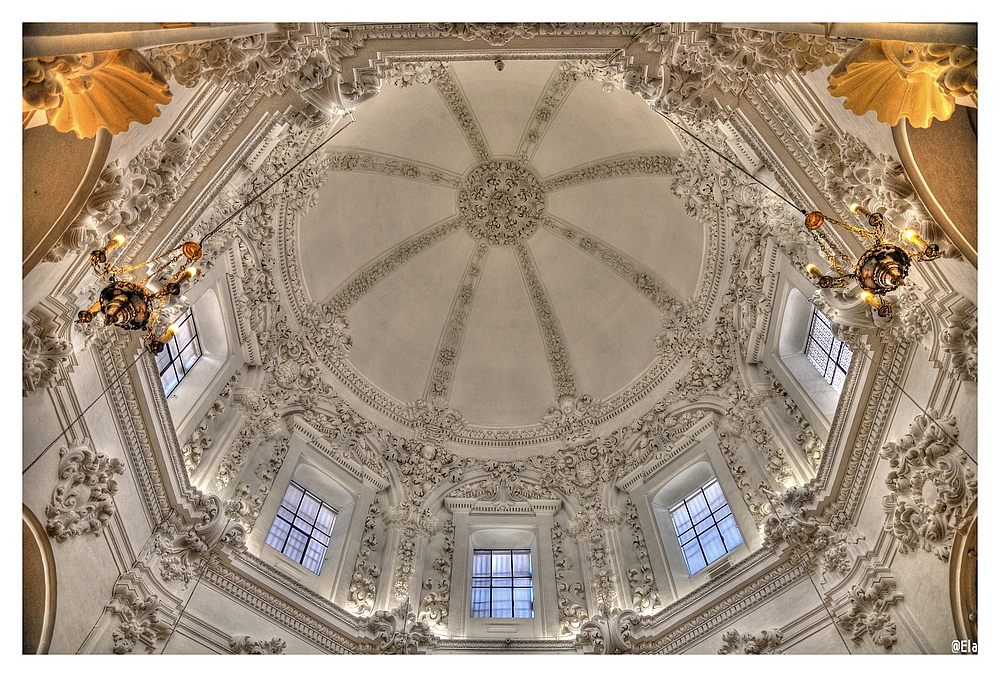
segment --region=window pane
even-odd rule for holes
[[[471,617],[518,618],[533,618],[533,593],[531,573],[531,551],[527,549],[482,549],[473,551],[473,572],[471,592]]]
[[[842,387],[853,356],[852,351],[842,342],[834,336],[828,319],[814,307],[812,314],[805,352],[809,359],[823,376],[839,393]]]
[[[330,540],[330,535],[336,519],[336,510],[294,482],[290,482],[266,540],[267,544],[316,573],[320,573]],[[321,522],[321,528],[315,526],[317,517]]]
[[[683,500],[671,513],[681,548],[690,574],[694,574],[704,568],[709,563],[723,556],[743,542],[734,518],[719,484],[716,479],[712,479]],[[687,512],[695,523],[689,526],[689,520],[682,518]],[[679,524],[688,528],[681,529]]]
[[[160,372],[165,395],[169,395],[202,355],[200,345],[197,339],[197,332],[192,309],[188,308],[175,323],[176,331],[156,358],[157,366]]]

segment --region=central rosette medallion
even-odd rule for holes
[[[469,173],[458,195],[459,213],[467,230],[473,237],[485,240],[494,245],[511,245],[530,236],[537,228],[545,207],[545,197],[538,180],[531,171],[509,160],[494,160],[478,165]]]

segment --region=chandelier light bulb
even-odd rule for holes
[[[913,229],[908,229],[902,234],[906,240],[923,249],[927,247],[926,242],[922,240],[917,230]]]
[[[821,272],[819,268],[813,263],[808,263],[805,269],[808,274],[816,276],[820,276]]]

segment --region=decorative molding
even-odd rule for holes
[[[631,499],[626,499],[626,523],[632,533],[632,545],[639,563],[639,567],[628,569],[626,576],[632,591],[632,608],[639,612],[655,609],[661,605],[658,590],[650,563],[646,544],[638,518],[638,510],[635,504]]]
[[[436,72],[435,76],[432,82],[448,107],[456,123],[466,139],[473,154],[480,163],[487,163],[493,159],[492,154],[472,111],[450,69],[445,68]]]
[[[618,597],[614,563],[608,539],[608,531],[617,530],[623,520],[623,514],[618,507],[605,505],[595,501],[588,504],[569,521],[567,530],[570,535],[588,546],[591,568],[593,572],[593,585],[598,608],[604,612],[618,601]]]
[[[552,552],[553,557],[560,622],[560,634],[565,635],[575,634],[580,630],[582,625],[589,617],[586,607],[585,585],[579,580],[572,581],[567,580],[567,573],[573,569],[572,559],[564,548],[565,533],[559,521],[553,523],[551,530]]]
[[[421,600],[419,617],[422,622],[427,623],[429,627],[447,631],[451,584],[452,580],[452,565],[455,547],[454,536],[455,531],[453,520],[449,519],[445,523],[442,529],[444,537],[440,555],[434,559],[431,567],[440,577],[436,580],[428,577],[421,586],[425,592]]]
[[[464,331],[489,250],[489,245],[481,241],[475,248],[467,266],[452,304],[451,309],[435,354],[435,362],[432,368],[426,392],[427,400],[443,404],[447,403],[452,380],[461,352],[461,348]]]
[[[157,105],[167,105],[173,97],[165,80],[137,51],[126,49],[23,59],[22,111],[23,125],[27,124],[38,111],[44,111],[48,124],[64,133],[72,131],[78,138],[93,138],[100,129],[107,129],[112,135],[127,131],[132,121],[144,125],[160,115]]]
[[[377,590],[378,580],[381,574],[381,568],[373,555],[379,544],[379,538],[376,529],[380,512],[379,498],[375,498],[370,505],[364,524],[364,530],[349,589],[347,606],[361,615],[365,615],[373,611]]]
[[[894,126],[904,119],[914,128],[928,128],[934,119],[948,120],[955,109],[955,99],[969,97],[975,106],[978,100],[978,49],[967,46],[870,39],[865,40],[844,57],[828,76],[829,91],[832,96],[845,98],[844,107],[860,117],[873,110],[879,122]]]
[[[74,537],[86,534],[101,535],[116,510],[113,499],[118,489],[118,483],[112,476],[124,474],[126,465],[119,459],[106,456],[91,449],[87,442],[79,442],[69,447],[61,447],[58,469],[59,481],[53,493],[52,500],[45,510],[47,534],[61,544]]]
[[[854,643],[859,645],[867,635],[871,642],[887,651],[891,650],[897,641],[896,626],[889,613],[891,607],[904,598],[897,592],[894,577],[887,571],[868,572],[869,583],[853,586],[847,601],[851,608],[837,617],[837,624],[849,632]]]
[[[233,654],[269,655],[284,654],[286,643],[283,639],[276,637],[269,640],[255,640],[247,635],[232,637],[228,645]]]
[[[418,508],[409,503],[389,507],[385,512],[383,519],[386,525],[399,535],[395,547],[395,559],[393,571],[393,593],[396,600],[408,599],[410,583],[417,570],[417,538],[433,536],[436,532],[438,521],[427,508]]]
[[[217,397],[209,407],[205,415],[185,442],[181,448],[185,467],[187,469],[189,478],[199,467],[204,453],[212,448],[213,440],[207,433],[209,428],[217,418],[224,415],[229,404],[236,384],[240,382],[243,376],[242,370],[237,370],[223,388]]]
[[[141,644],[146,653],[153,653],[159,642],[166,640],[171,629],[171,624],[166,617],[167,613],[164,603],[154,594],[143,596],[127,584],[120,583],[115,586],[114,596],[108,605],[109,609],[119,617],[120,623],[112,633],[115,654],[130,654]]]
[[[468,172],[458,193],[458,212],[468,233],[474,238],[496,246],[507,246],[524,241],[534,233],[544,216],[545,204],[545,194],[538,179],[531,170],[512,161],[501,159],[491,159],[481,162]]]
[[[520,267],[523,279],[538,322],[550,368],[557,399],[565,395],[576,396],[576,386],[566,351],[563,335],[545,290],[538,275],[537,268],[527,248],[522,242],[518,241],[513,246],[515,257]]]
[[[47,389],[62,383],[77,363],[73,345],[68,339],[60,336],[63,323],[57,315],[38,306],[26,315],[22,324],[22,396],[26,397],[29,392]]]
[[[963,302],[958,312],[948,320],[947,326],[942,329],[939,336],[939,341],[948,359],[948,374],[957,381],[978,381],[978,309],[974,304]]]
[[[891,467],[884,481],[891,493],[883,499],[883,507],[889,518],[885,528],[899,543],[900,552],[907,553],[920,549],[934,554],[939,559],[947,563],[951,555],[951,547],[957,533],[965,527],[965,515],[977,495],[978,482],[974,470],[967,464],[967,455],[958,444],[958,430],[955,415],[943,417],[934,412],[917,416],[906,435],[898,442],[890,442],[882,448],[880,455]]]
[[[364,151],[343,150],[330,152],[325,155],[322,165],[327,170],[347,172],[363,172],[396,177],[459,189],[464,181],[462,177],[429,165],[424,165],[408,160],[402,160],[386,155],[372,153]]]
[[[722,635],[723,645],[718,651],[719,654],[739,654],[750,655],[777,654],[782,652],[776,650],[782,639],[782,634],[778,629],[763,630],[756,634],[742,633],[733,628]]]
[[[68,255],[82,254],[111,232],[137,236],[126,243],[118,255],[122,261],[137,256],[149,229],[172,208],[180,196],[182,177],[193,159],[193,140],[190,131],[180,130],[165,141],[157,140],[141,150],[136,157],[123,166],[119,160],[109,163],[103,170],[97,183],[80,212],[60,239],[45,255],[44,261],[51,262],[61,261]]]
[[[561,63],[559,74],[554,74],[550,79],[542,95],[536,103],[515,155],[517,163],[523,166],[527,166],[540,143],[552,119],[573,88],[579,76],[568,63]]]

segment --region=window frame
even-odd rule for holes
[[[535,604],[534,573],[532,567],[532,552],[530,548],[474,548],[472,554],[473,566],[471,579],[470,618],[513,619],[533,619],[535,615]],[[505,600],[495,598],[494,591],[510,591],[509,599],[511,615],[496,615],[498,604]],[[497,556],[508,556],[510,561],[509,576],[499,575],[495,568]],[[528,615],[519,614],[517,594],[518,590],[528,590]],[[488,552],[489,571],[487,575],[477,575],[477,561],[482,555],[485,560]],[[478,613],[477,604],[481,604],[483,600],[477,599],[476,590],[488,591],[486,603],[488,613]],[[527,563],[527,575],[518,575],[518,571],[515,567],[515,555],[522,556]],[[526,579],[528,585],[522,585]],[[505,584],[509,579],[510,585]],[[497,581],[502,581],[498,586]]]
[[[289,481],[281,503],[273,519],[264,543],[290,560],[320,576],[329,551],[339,512],[336,508],[293,479]],[[318,503],[314,516],[300,519],[300,512],[306,499],[310,499]],[[301,549],[296,556],[290,553],[291,538],[296,532],[306,539],[301,544]],[[332,518],[324,531],[316,524],[324,512],[332,513]],[[300,491],[294,511],[286,504],[292,491]],[[309,560],[315,563],[315,567],[306,561],[309,554],[316,551],[309,548],[314,543],[320,543],[322,550]],[[280,522],[287,526],[287,530],[282,534],[276,530]],[[282,510],[291,515],[291,519],[282,514]],[[280,538],[281,546],[275,544]],[[302,525],[307,525],[309,530],[304,529]]]
[[[197,329],[197,324],[194,314],[193,307],[188,307],[174,323],[177,327],[176,331],[164,345],[163,351],[156,355],[156,364],[165,397],[169,397],[203,356],[203,352]],[[187,362],[183,359],[186,352],[193,344],[196,353],[193,360]],[[167,371],[171,371],[175,380],[168,386],[164,379]],[[183,347],[181,343],[182,337],[189,330],[191,335],[186,337]]]

